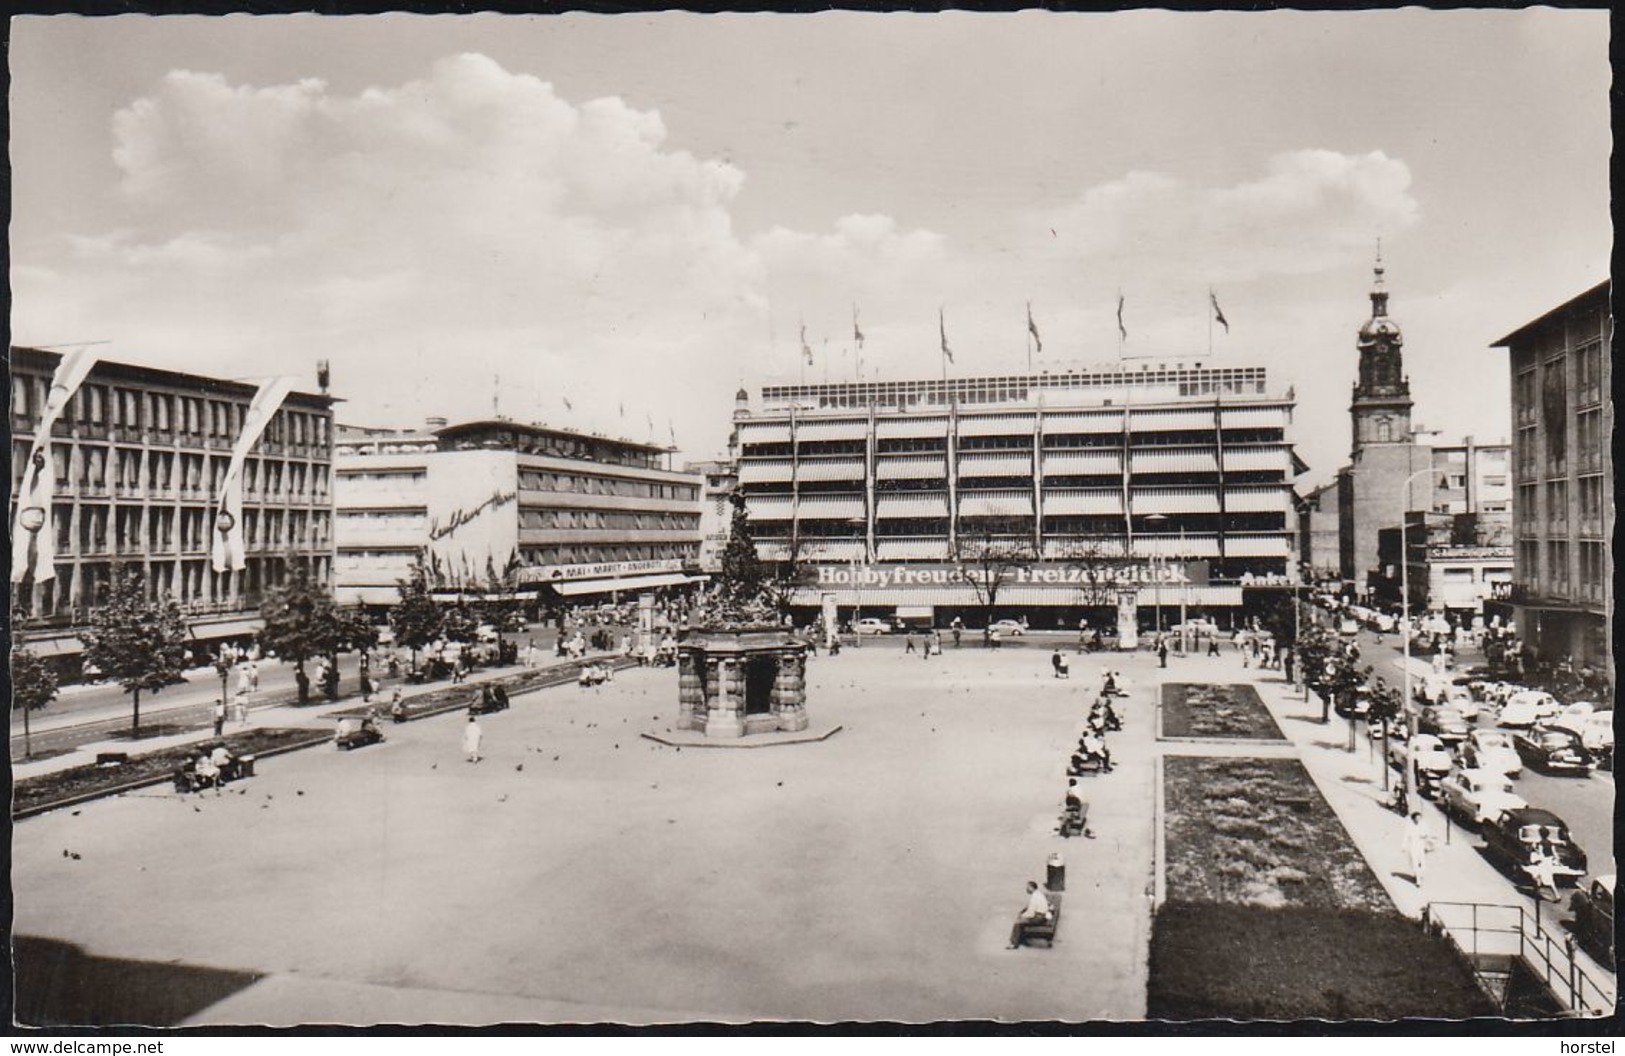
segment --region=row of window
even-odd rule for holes
[[[1229,534],[1261,534],[1286,532],[1287,522],[1285,512],[1238,514],[1221,517],[1195,514],[1165,517],[1157,522],[1138,514],[1134,519],[1134,536],[1178,539],[1182,527],[1188,538],[1213,537]],[[1044,516],[1042,533],[1046,536],[1088,535],[1121,539],[1126,536],[1123,516],[1065,516]],[[875,520],[875,535],[882,537],[946,537],[949,533],[948,517],[885,517]],[[860,519],[801,520],[794,533],[808,537],[864,538],[867,524]],[[989,518],[961,515],[961,533],[978,526],[992,528],[999,534],[1032,535],[1035,520],[1030,514]],[[789,519],[766,518],[753,521],[753,528],[761,537],[786,537],[792,534],[792,523]]]
[[[1198,447],[1212,449],[1222,446],[1284,442],[1284,430],[1277,428],[1226,428],[1216,441],[1213,430],[1136,431],[1129,435],[1130,450],[1163,447]],[[861,439],[788,442],[746,442],[741,446],[742,456],[748,458],[784,458],[847,455],[863,457],[867,448],[866,441]],[[1125,446],[1122,432],[1093,432],[1089,433],[1044,433],[1040,439],[1044,450],[1105,449],[1119,451]],[[1032,451],[1035,439],[1031,431],[998,435],[966,435],[958,437],[957,448],[961,451]],[[876,438],[875,445],[876,454],[946,453],[947,437],[913,437],[909,438]]]
[[[1577,544],[1578,578],[1571,580],[1571,543],[1567,540],[1547,540],[1544,545],[1534,540],[1521,540],[1518,544],[1519,575],[1525,582],[1534,584],[1536,595],[1544,594],[1562,598],[1602,600],[1611,571],[1608,560],[1607,544],[1599,541],[1582,541]]]
[[[147,564],[144,585],[148,599],[169,595],[181,604],[183,611],[256,611],[263,591],[286,581],[287,563],[280,557],[250,558],[241,574],[216,573],[205,558]],[[89,610],[105,602],[114,565],[109,562],[87,562],[59,568],[57,579],[35,585],[28,599],[20,599],[28,616],[35,618],[70,616],[83,620]],[[318,582],[328,582],[331,570],[325,556],[311,560],[311,573]],[[126,572],[142,566],[125,565]]]
[[[177,488],[196,493],[218,494],[230,462],[229,457],[54,443],[51,447],[52,468],[59,489],[76,483],[80,490],[111,489],[121,494],[145,490],[162,493]],[[311,497],[321,500],[329,493],[329,466],[276,459],[247,458],[243,467],[244,492],[267,492],[295,499]],[[29,444],[13,441],[11,452],[11,481],[15,492],[28,470]]]
[[[567,434],[545,434],[540,436],[520,431],[494,429],[481,434],[460,437],[443,448],[453,450],[501,450],[533,455],[650,469],[660,469],[661,453],[623,445],[611,440]]]
[[[595,543],[576,545],[528,547],[521,548],[521,558],[528,564],[552,565],[591,564],[611,562],[681,559],[692,560],[698,553],[694,544],[677,544],[603,545]]]
[[[82,431],[104,429],[109,425],[127,430],[150,430],[159,434],[174,434],[234,441],[240,434],[248,403],[89,383],[85,383],[75,392],[64,412],[62,420],[78,425]],[[328,448],[331,437],[331,419],[327,415],[281,407],[263,432],[265,441]],[[18,375],[13,378],[11,410],[18,423],[36,423],[43,413],[49,380],[45,377]]]
[[[519,474],[520,488],[560,493],[692,501],[698,501],[699,491],[697,484],[671,483],[590,475],[560,471],[522,469]]]
[[[172,552],[176,547],[189,552],[211,547],[213,522],[206,509],[81,506],[76,529],[72,506],[53,505],[51,524],[58,556],[65,558],[75,555],[116,553],[136,555]],[[330,520],[324,511],[248,509],[242,514],[245,545],[251,548],[284,547],[324,549],[331,539]]]
[[[673,530],[694,531],[698,529],[699,514],[675,513],[655,513],[562,509],[525,509],[520,512],[519,526],[523,529]]]
[[[816,403],[818,407],[847,408],[948,403],[950,399],[963,403],[994,403],[1024,401],[1036,391],[1162,385],[1177,385],[1181,396],[1225,394],[1261,394],[1265,392],[1266,368],[1189,368],[1161,365],[1133,370],[1079,374],[1072,373],[926,381],[836,383],[769,386],[762,388],[763,404],[774,405]]]

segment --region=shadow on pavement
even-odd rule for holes
[[[261,979],[259,974],[183,965],[89,955],[80,946],[51,939],[18,935],[13,940],[15,976],[15,1021],[27,1026],[107,1026],[122,1025],[171,1026]]]

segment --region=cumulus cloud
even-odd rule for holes
[[[797,320],[805,319],[814,348],[849,345],[852,305],[861,308],[869,369],[894,377],[936,372],[938,307],[943,305],[961,371],[1007,371],[1025,348],[1025,301],[1033,301],[1048,355],[1098,359],[1113,353],[1115,289],[1125,287],[1136,348],[1193,351],[1203,330],[1206,282],[1226,283],[1227,310],[1265,358],[1293,337],[1262,325],[1267,307],[1248,305],[1246,284],[1347,266],[1368,253],[1373,236],[1401,232],[1419,219],[1406,165],[1385,155],[1306,150],[1273,157],[1258,176],[1228,186],[1206,187],[1166,173],[1136,172],[1082,190],[1055,209],[1010,209],[1003,237],[973,246],[855,203],[823,230],[736,231],[733,206],[747,175],[735,166],[673,147],[661,115],[614,98],[567,101],[546,81],[469,53],[440,59],[417,80],[342,94],[319,80],[272,86],[234,85],[218,74],[175,70],[112,119],[118,227],[72,233],[13,268],[13,330],[20,341],[111,336],[118,356],[231,375],[263,374],[269,360],[308,377],[316,359],[331,359],[346,418],[362,422],[410,421],[424,414],[470,415],[488,411],[494,391],[507,414],[643,436],[649,412],[663,440],[669,415],[684,445],[703,455],[725,437],[732,387],[798,368]],[[809,376],[845,371],[824,361]]]
[[[1316,149],[1283,153],[1270,158],[1262,176],[1230,186],[1206,187],[1162,173],[1137,172],[1088,189],[1064,207],[1034,219],[1034,226],[1052,228],[1064,246],[1085,258],[1110,259],[1137,273],[1186,261],[1218,281],[1249,281],[1263,276],[1313,273],[1345,262],[1351,251],[1368,251],[1375,237],[1400,233],[1420,220],[1420,206],[1411,193],[1409,167],[1379,151],[1357,156]]]

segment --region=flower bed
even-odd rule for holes
[[[13,787],[12,815],[48,809],[51,804],[109,793],[128,785],[165,780],[179,767],[188,763],[199,753],[201,743],[215,744],[212,740],[175,746],[131,757],[127,762],[113,765],[88,764],[21,780]],[[271,751],[321,743],[332,739],[329,731],[285,728],[257,728],[219,738],[234,756],[261,755]]]
[[[1157,911],[1151,939],[1149,1014],[1152,1018],[1333,1019],[1420,1016],[1459,1018],[1493,1013],[1467,969],[1444,940],[1431,937],[1399,913],[1301,764],[1293,759],[1171,757],[1164,758],[1165,875],[1168,899]]]
[[[1431,937],[1411,922],[1394,914],[1297,906],[1279,907],[1168,901],[1156,913],[1150,946],[1147,1018],[1167,1020],[1223,1019],[1246,1020],[1465,1018],[1498,1014],[1447,940]]]
[[[1284,740],[1283,735],[1253,686],[1246,684],[1217,684],[1170,682],[1162,686],[1161,732],[1164,737],[1255,739]]]

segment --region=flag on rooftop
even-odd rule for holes
[[[800,344],[805,363],[809,365],[813,364],[813,353],[807,341],[805,323],[800,323]]]
[[[1123,318],[1124,306],[1124,296],[1119,292],[1117,307],[1117,323],[1120,334],[1120,340],[1127,340],[1127,333]]]
[[[1042,341],[1032,315],[1030,302],[1027,302],[1027,328],[1034,340],[1037,352],[1042,352]]]
[[[939,331],[941,346],[941,351],[947,362],[954,362],[954,357],[946,338],[944,309],[939,308]]]
[[[853,310],[853,335],[856,345],[861,349],[864,342],[864,335],[859,327],[858,310],[854,303]]]
[[[1217,301],[1215,292],[1210,288],[1210,300],[1216,321],[1224,327],[1226,333],[1229,333],[1229,324]]]

